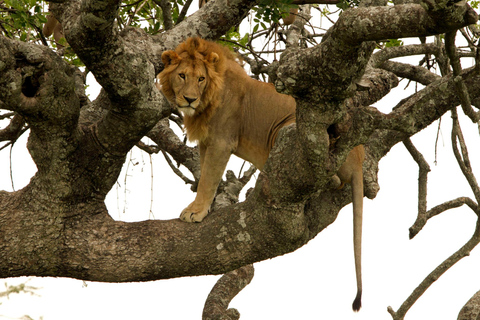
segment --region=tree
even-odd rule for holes
[[[189,169],[198,181],[198,151],[185,145],[169,128],[167,119],[173,111],[154,83],[154,78],[162,69],[160,54],[191,36],[218,39],[232,30],[255,5],[261,2],[258,21],[280,18],[266,1],[214,0],[186,19],[184,11],[166,1],[144,2],[121,6],[119,1],[74,1],[49,3],[49,9],[64,28],[67,46],[56,51],[46,45],[26,41],[35,33],[44,44],[38,23],[47,21],[22,8],[1,6],[4,11],[24,17],[25,24],[37,26],[31,34],[4,19],[0,39],[0,109],[9,110],[1,115],[12,120],[0,133],[0,140],[14,142],[28,127],[29,131],[28,149],[38,169],[28,186],[16,192],[0,192],[0,276],[58,276],[105,282],[145,281],[195,275],[228,273],[216,286],[206,304],[204,319],[214,318],[218,312],[218,292],[230,298],[251,279],[253,263],[293,251],[304,245],[334,221],[340,209],[351,201],[349,186],[340,190],[332,188],[330,181],[350,150],[358,144],[364,144],[368,153],[364,169],[366,197],[374,198],[379,188],[377,181],[378,163],[394,145],[403,142],[420,166],[418,220],[410,230],[413,238],[429,218],[451,208],[466,204],[478,215],[480,191],[472,172],[456,114],[457,105],[476,124],[480,118],[477,109],[480,93],[478,67],[461,70],[459,56],[474,56],[478,62],[477,48],[471,37],[467,53],[455,47],[456,31],[478,22],[478,16],[468,3],[448,1],[429,1],[419,4],[400,1],[391,7],[383,0],[364,1],[356,8],[346,8],[356,3],[343,3],[344,12],[322,38],[322,42],[305,49],[306,38],[303,29],[308,20],[309,6],[302,7],[303,12],[285,35],[287,46],[279,61],[268,65],[256,55],[244,57],[256,74],[267,73],[278,90],[292,95],[297,100],[297,125],[283,130],[255,187],[244,202],[226,206],[219,203],[202,224],[188,224],[175,220],[154,220],[132,223],[116,221],[110,217],[104,203],[105,196],[116,182],[128,151],[146,135],[156,143],[158,148]],[[463,196],[426,211],[426,177],[428,168],[409,138],[448,112],[452,112],[454,123],[452,134],[458,161],[474,192],[475,200]],[[422,83],[425,88],[401,101],[390,113],[384,114],[369,106],[384,96],[398,84],[398,76]],[[432,272],[398,311],[390,310],[393,319],[402,319],[409,308],[434,280],[479,243],[479,230],[465,247]],[[93,102],[89,100],[84,91],[85,79],[80,64],[93,74],[103,90]],[[424,37],[438,34],[435,42],[412,46],[394,46],[399,42],[385,40],[406,37]],[[423,53],[426,68],[389,61],[394,57]],[[229,175],[221,190],[237,194],[248,179],[251,171],[241,180]],[[146,32],[134,22],[139,16],[155,21]],[[441,77],[430,71],[432,58],[443,73]],[[337,136],[331,137],[331,128],[337,129]]]

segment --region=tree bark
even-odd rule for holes
[[[117,179],[127,152],[161,120],[170,114],[170,106],[152,81],[162,68],[160,56],[165,49],[171,49],[190,35],[216,39],[234,25],[256,2],[243,0],[210,2],[189,18],[162,35],[151,36],[132,28],[117,33],[114,22],[119,1],[71,1],[52,5],[52,10],[64,27],[68,42],[102,86],[102,94],[90,104],[77,84],[78,73],[49,49],[0,37],[0,107],[19,113],[31,127],[28,148],[39,170],[26,188],[12,193],[0,192],[0,257],[0,278],[26,275],[68,277],[87,280],[112,282],[145,281],[195,275],[220,274],[298,249],[334,221],[340,209],[351,201],[350,189],[335,190],[328,182],[351,149],[361,143],[366,144],[368,153],[365,167],[368,193],[372,198],[378,189],[374,184],[378,162],[394,145],[424,128],[459,103],[449,77],[436,82],[400,104],[392,113],[385,115],[369,107],[352,108],[352,104],[367,98],[355,96],[357,82],[364,74],[374,46],[370,41],[401,36],[423,36],[457,29],[476,21],[475,13],[466,5],[427,10],[418,5],[353,9],[345,12],[320,45],[304,50],[293,50],[285,54],[280,61],[277,86],[297,97],[298,123],[283,129],[254,190],[245,202],[213,211],[201,224],[188,224],[175,220],[128,223],[115,221],[109,216],[103,201]],[[327,128],[346,121],[347,115],[351,120],[346,132],[331,151]],[[480,95],[480,78],[473,69],[461,74],[472,99]],[[386,81],[386,92],[396,81]],[[389,26],[395,20],[395,28]]]

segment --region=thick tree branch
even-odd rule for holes
[[[417,66],[412,65],[399,62],[387,61],[382,63],[379,67],[385,70],[393,73],[397,76],[421,83],[423,85],[427,85],[441,78],[442,77],[437,75],[423,67]]]
[[[480,291],[479,291],[473,295],[471,299],[467,302],[461,310],[458,316],[457,320],[477,320],[480,314]]]
[[[171,5],[169,0],[154,0],[156,4],[157,4],[161,7],[162,11],[163,22],[165,30],[169,30],[173,28],[173,22],[171,9]]]
[[[240,318],[239,312],[235,309],[228,309],[228,306],[232,299],[246,286],[250,283],[253,277],[254,273],[253,265],[247,265],[224,275],[215,285],[209,295],[205,303],[202,318],[202,320],[214,320],[218,319],[231,320],[235,320]]]
[[[403,37],[414,37],[436,34],[457,29],[476,22],[478,18],[475,12],[468,6],[456,6],[452,13],[439,11],[434,15],[442,15],[441,19],[431,19],[431,12],[427,11],[420,5],[410,4],[406,5],[351,9],[343,13],[337,22],[324,37],[322,44],[312,49],[287,53],[282,56],[283,63],[278,70],[277,89],[296,95],[308,94],[313,96],[318,95],[324,98],[333,97],[340,99],[352,91],[351,85],[353,80],[361,76],[369,56],[361,46],[361,42]],[[313,83],[316,90],[310,93]],[[325,90],[331,87],[335,90]],[[309,66],[307,70],[304,66]]]
[[[375,158],[379,159],[385,155],[390,149],[395,144],[418,132],[460,103],[457,95],[454,89],[454,80],[450,75],[435,82],[406,99],[402,100],[386,117],[372,111],[370,114],[373,120],[372,125],[377,129],[385,129],[376,131],[369,140],[370,141],[372,149],[377,150]],[[480,92],[480,77],[473,68],[464,71],[462,75],[470,95],[473,99],[478,97]],[[441,90],[442,95],[438,95],[436,90]]]
[[[431,54],[438,55],[441,49],[443,49],[434,43],[428,43],[426,44],[407,45],[401,46],[384,48],[377,52],[372,55],[371,63],[373,67],[378,67],[384,62],[394,58],[425,54]]]
[[[159,56],[164,49],[173,48],[187,36],[196,35],[214,39],[236,22],[242,14],[253,5],[250,1],[215,1],[211,2],[173,30],[160,36],[150,37],[135,29],[128,29],[120,35],[116,34],[111,17],[119,3],[98,1],[99,10],[87,1],[84,8],[77,2],[69,2],[56,11],[65,24],[74,48],[92,69],[105,90],[95,102],[82,108],[80,126],[75,123],[80,103],[73,89],[69,89],[73,102],[54,109],[57,118],[47,112],[46,119],[55,119],[55,128],[63,124],[65,136],[46,136],[42,141],[35,130],[31,137],[32,151],[48,184],[40,183],[37,176],[24,190],[11,194],[0,192],[0,256],[6,257],[0,265],[0,275],[4,277],[25,275],[62,276],[101,281],[144,281],[192,275],[221,274],[251,263],[296,250],[333,222],[341,207],[350,201],[349,188],[333,190],[327,181],[341,160],[332,161],[333,165],[317,168],[330,161],[327,127],[350,114],[354,122],[343,144],[345,152],[355,144],[362,142],[379,126],[385,129],[376,131],[378,143],[371,139],[366,169],[375,165],[395,139],[403,140],[426,126],[450,108],[457,101],[448,88],[450,79],[436,83],[429,89],[401,104],[391,115],[385,116],[369,108],[350,109],[343,101],[355,92],[355,82],[363,75],[371,48],[370,44],[349,43],[352,33],[342,39],[341,28],[330,32],[330,40],[313,49],[297,54],[303,58],[299,63],[289,57],[284,60],[302,69],[296,75],[306,76],[307,81],[320,77],[303,88],[302,76],[287,83],[299,97],[304,125],[312,121],[311,132],[320,132],[317,149],[324,158],[313,166],[316,174],[312,174],[312,165],[304,153],[304,146],[295,125],[282,129],[264,172],[259,176],[256,188],[245,202],[213,211],[201,224],[185,224],[177,220],[128,223],[112,221],[102,201],[117,177],[126,151],[163,116],[171,111],[153,84],[153,78],[161,68]],[[19,93],[23,84],[21,74],[16,73],[15,55],[11,55],[0,71],[6,70],[10,79],[1,72],[0,81],[11,91],[1,90],[0,100],[18,109],[14,95]],[[473,99],[480,91],[478,77],[468,72],[461,74]],[[94,108],[98,120],[89,122],[84,109]],[[314,117],[308,118],[308,110],[316,108]],[[318,65],[322,65],[332,65],[323,72]],[[445,101],[438,95],[439,89],[446,95]],[[57,171],[67,172],[59,180]],[[327,74],[338,67],[330,80]],[[98,32],[98,39],[86,33]],[[31,122],[40,127],[40,118]],[[313,93],[309,102],[305,93]],[[65,76],[74,88],[72,78]],[[393,129],[403,130],[391,135]],[[47,149],[42,154],[41,145]],[[39,63],[26,59],[31,64]],[[319,101],[315,108],[310,106]]]

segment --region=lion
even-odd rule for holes
[[[230,156],[234,154],[262,170],[277,137],[279,130],[285,126],[295,123],[296,102],[291,96],[278,93],[272,84],[265,83],[251,78],[228,49],[216,43],[198,38],[189,38],[174,50],[165,51],[162,55],[164,69],[158,76],[160,83],[159,88],[170,102],[174,104],[184,116],[184,124],[189,141],[199,142],[201,173],[195,200],[181,212],[180,219],[187,222],[201,222],[207,215]],[[364,148],[361,144],[351,151],[337,173],[342,185],[351,182],[354,213],[354,247],[357,282],[357,294],[353,306],[354,311],[360,310],[362,289],[361,276],[361,239],[363,204],[363,176],[362,167],[364,159]]]

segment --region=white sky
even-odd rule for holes
[[[389,305],[396,310],[420,282],[440,263],[465,243],[472,236],[476,219],[474,213],[464,207],[446,212],[432,219],[414,240],[408,240],[408,228],[416,221],[418,168],[402,144],[396,146],[380,163],[379,179],[381,190],[373,201],[364,199],[363,271],[363,308],[356,314],[352,312],[351,305],[356,292],[352,238],[352,210],[350,205],[343,209],[335,222],[305,246],[293,253],[255,264],[255,278],[233,301],[231,306],[239,309],[242,320],[269,319],[392,319],[386,310]],[[106,284],[67,279],[41,278],[21,278],[4,280],[9,284],[21,283],[29,279],[28,285],[42,287],[35,296],[23,294],[0,300],[0,319],[15,319],[28,315],[34,319],[55,320],[114,319],[118,320],[145,319],[201,319],[204,301],[219,276],[204,276],[158,281],[146,283]],[[116,219],[131,221],[148,219],[151,202],[151,171],[153,167],[153,213],[156,219],[169,219],[178,217],[181,210],[194,199],[194,195],[184,183],[171,172],[161,154],[152,156],[152,168],[149,156],[134,148],[130,154],[131,164],[121,174],[116,185],[106,199],[111,215]],[[480,287],[480,252],[477,248],[439,279],[419,300],[407,315],[406,319],[456,319],[460,309]],[[473,196],[451,152],[450,132],[451,124],[450,114],[446,114],[442,121],[437,160],[438,165],[433,164],[437,122],[417,135],[412,139],[431,167],[428,188],[428,208],[460,196]],[[12,174],[16,190],[27,184],[36,170],[25,148],[26,138],[25,134],[12,149]],[[478,147],[480,140],[477,127],[462,117],[463,130],[467,139],[473,171],[479,174],[480,152]],[[8,149],[0,153],[0,190],[11,190],[11,186]],[[375,106],[385,113],[407,94],[403,90],[407,81],[402,81],[397,89]],[[237,160],[229,165],[237,173],[241,162]],[[412,83],[407,91],[414,92]]]

